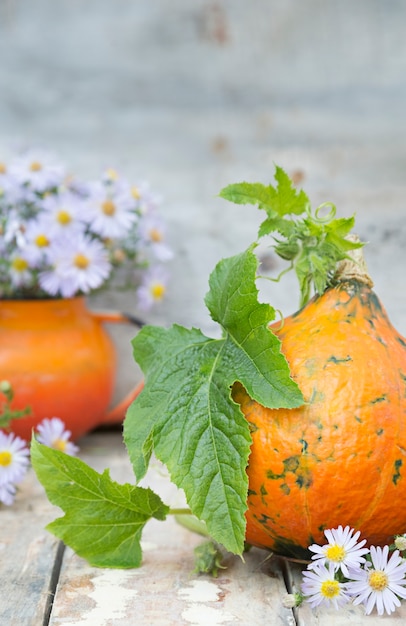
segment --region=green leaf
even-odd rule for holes
[[[267,186],[260,183],[249,183],[245,182],[229,185],[221,190],[219,196],[238,204],[251,204],[258,205],[258,208],[265,210],[270,218],[282,217],[288,214],[302,214],[309,202],[308,197],[302,190],[298,191],[295,189],[291,180],[281,167],[276,166],[275,172],[276,188],[271,185]],[[263,227],[264,229],[269,227],[269,225]]]
[[[272,407],[294,407],[303,404],[303,397],[295,382],[291,379],[287,363],[280,351],[280,342],[267,326],[274,316],[274,309],[257,301],[256,274],[257,260],[251,248],[246,252],[219,263],[210,278],[210,291],[205,300],[212,316],[223,328],[222,339],[208,338],[196,329],[186,329],[176,325],[168,329],[149,326],[143,328],[133,341],[134,355],[145,375],[145,388],[128,410],[124,425],[124,437],[137,478],[145,475],[152,446],[157,457],[167,465],[173,482],[184,491],[192,512],[206,523],[210,536],[232,552],[241,554],[244,547],[245,517],[248,483],[246,472],[251,442],[249,427],[237,404],[231,399],[231,387],[237,379],[244,385],[250,395],[264,405]]]
[[[296,190],[292,181],[284,170],[280,167],[276,165],[275,174],[275,180],[278,182],[277,187],[274,191],[273,205],[279,216],[292,215],[292,214],[301,215],[309,204],[309,199],[303,190]]]
[[[289,238],[294,235],[296,226],[295,222],[278,216],[279,217],[274,218],[269,217],[262,222],[259,228],[258,235],[259,238],[263,237],[272,233],[276,232],[280,233],[283,237]]]
[[[119,484],[111,480],[107,469],[101,475],[79,459],[40,444],[33,438],[31,445],[31,461],[38,478],[44,487],[50,502],[61,508],[66,514],[48,525],[47,529],[66,543],[80,556],[86,559],[93,566],[126,568],[137,567],[141,564],[142,556],[140,544],[141,533],[146,522],[152,518],[164,521],[169,509],[153,491],[128,484]]]
[[[353,248],[354,244],[355,243],[344,239],[351,231],[354,225],[355,221],[355,217],[353,216],[349,218],[341,218],[335,219],[330,222],[326,224],[326,232],[333,233],[348,244],[352,244]],[[363,245],[361,244],[355,244],[356,246]]]
[[[238,204],[249,204],[258,205],[259,208],[271,211],[271,205],[274,193],[273,187],[268,187],[260,183],[251,183],[243,182],[241,183],[232,184],[227,186],[220,191],[219,196],[232,202]]]
[[[246,252],[218,263],[209,280],[210,290],[205,300],[213,320],[219,323],[226,333],[226,353],[228,376],[232,383],[237,380],[243,384],[249,395],[263,405],[270,408],[292,408],[303,404],[303,396],[291,378],[288,365],[281,351],[281,342],[268,328],[269,322],[275,318],[275,311],[270,305],[258,302],[258,291],[255,283],[258,261],[251,248]]]

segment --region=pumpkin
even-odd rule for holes
[[[251,427],[253,441],[247,470],[249,481],[246,539],[249,544],[270,549],[276,553],[296,558],[310,558],[306,547],[315,542],[324,544],[323,530],[347,524],[360,531],[369,544],[384,545],[393,541],[393,535],[406,532],[406,341],[394,328],[374,291],[365,267],[351,261],[342,263],[334,285],[284,321],[282,328],[271,328],[281,341],[281,348],[306,401],[302,407],[294,409],[268,409],[253,401],[238,382],[233,386],[233,398],[240,406]]]

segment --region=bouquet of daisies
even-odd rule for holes
[[[139,308],[146,310],[163,298],[167,285],[167,272],[164,264],[172,257],[172,251],[165,242],[164,223],[159,213],[160,199],[145,182],[134,184],[108,169],[98,181],[81,181],[69,176],[64,166],[46,153],[36,150],[31,150],[13,157],[9,162],[0,162],[0,299],[68,298],[89,293],[108,286],[114,277],[114,288],[136,288]]]

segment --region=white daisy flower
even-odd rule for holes
[[[75,234],[79,232],[84,232],[85,228],[85,221],[83,215],[85,209],[83,199],[68,191],[51,196],[48,196],[43,199],[42,204],[44,210],[43,219],[47,222],[50,234],[56,236],[64,234]]]
[[[136,204],[129,190],[118,188],[116,190],[96,181],[90,188],[90,195],[86,202],[86,220],[94,233],[106,238],[117,238],[124,237],[138,218],[137,214],[135,210]]]
[[[55,262],[52,268],[40,272],[38,279],[41,289],[48,294],[55,297],[69,298],[75,296],[75,283],[73,279],[60,272],[60,268],[57,262]]]
[[[14,158],[10,164],[10,173],[21,185],[26,185],[34,191],[41,193],[45,191],[59,186],[63,181],[65,174],[65,170],[47,151],[32,149]]]
[[[72,456],[76,454],[79,449],[75,444],[70,441],[71,431],[65,429],[65,425],[63,421],[56,417],[49,419],[44,419],[37,427],[38,432],[37,439],[40,443],[65,453]]]
[[[163,267],[155,266],[146,271],[142,279],[142,283],[137,290],[138,299],[140,308],[145,311],[151,308],[156,303],[162,301],[166,293],[168,280],[168,275]]]
[[[15,210],[11,210],[10,212],[7,212],[6,223],[4,233],[4,239],[6,243],[10,244],[15,241],[17,247],[22,248],[25,246],[26,241],[24,233],[25,229],[25,221],[20,218]]]
[[[51,239],[50,230],[48,226],[47,221],[42,218],[42,219],[28,221],[26,225],[25,236],[26,244],[24,248],[24,255],[28,262],[34,267],[38,267],[40,263],[45,261],[47,253],[51,244]]]
[[[312,608],[319,606],[330,606],[331,604],[337,609],[349,602],[350,598],[346,591],[345,584],[340,582],[335,578],[336,570],[334,566],[330,563],[327,567],[323,564],[314,564],[313,569],[303,572],[303,581],[301,588],[307,602],[309,602]]]
[[[38,197],[32,189],[18,183],[10,176],[8,180],[4,180],[0,187],[1,191],[0,196],[3,195],[3,199],[6,205],[10,206],[30,204],[34,203]]]
[[[366,615],[370,614],[376,605],[378,615],[390,614],[401,604],[399,598],[406,599],[406,562],[401,558],[398,550],[394,551],[388,561],[389,547],[385,546],[384,548],[371,546],[370,551],[372,565],[368,564],[363,568],[349,570],[351,581],[346,584],[347,591],[352,596],[354,605],[364,603]]]
[[[8,167],[5,163],[0,161],[0,199],[7,202],[11,202],[13,197],[12,193],[15,186],[14,182],[8,171]]]
[[[12,433],[7,434],[0,430],[0,485],[5,485],[11,483],[17,483],[21,481],[27,470],[29,463],[29,450],[25,441]]]
[[[0,502],[10,507],[14,502],[15,497],[16,493],[16,488],[14,484],[10,483],[5,483],[4,485],[0,485]]]
[[[39,278],[41,288],[52,295],[56,295],[59,291],[63,297],[71,297],[78,293],[86,293],[101,286],[110,274],[111,268],[106,249],[100,241],[91,239],[84,235],[80,234],[75,237],[59,239],[54,241],[50,248],[49,259],[54,268],[40,273]]]
[[[161,195],[157,194],[152,191],[148,182],[146,181],[142,181],[134,185],[131,186],[131,192],[132,196],[137,202],[138,210],[142,215],[155,210],[161,205],[162,201]]]
[[[24,251],[14,251],[10,256],[10,266],[9,270],[11,283],[14,287],[21,287],[26,285],[30,285],[33,281],[33,275],[28,258]]]
[[[358,567],[365,562],[364,556],[370,551],[366,548],[363,548],[367,540],[358,541],[361,531],[357,531],[354,535],[354,530],[347,526],[343,529],[341,525],[336,529],[329,529],[324,531],[325,536],[328,540],[328,544],[321,546],[314,544],[309,546],[309,550],[316,554],[311,557],[318,564],[332,564],[335,570],[341,569],[344,575],[348,577],[348,567]],[[312,568],[315,564],[312,564],[308,567]]]
[[[145,214],[140,218],[139,225],[139,230],[142,242],[151,248],[152,252],[157,259],[162,262],[165,262],[173,258],[173,253],[169,246],[165,242],[165,226],[163,220],[156,214],[150,213]]]

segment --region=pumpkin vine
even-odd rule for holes
[[[320,295],[333,284],[337,263],[347,258],[350,251],[363,246],[363,242],[347,239],[356,221],[354,216],[347,218],[336,218],[336,206],[330,202],[324,202],[313,211],[308,197],[303,191],[295,189],[291,180],[281,167],[276,166],[275,176],[276,186],[245,182],[229,185],[220,192],[220,196],[237,204],[255,204],[268,215],[259,227],[258,238],[271,235],[274,242],[271,246],[277,255],[290,264],[276,277],[269,280],[279,281],[283,275],[292,270],[296,273],[300,290],[300,307],[304,306],[314,294]]]

